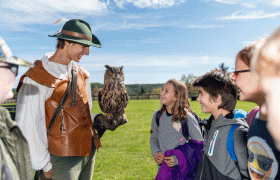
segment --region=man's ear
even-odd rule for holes
[[[69,47],[70,46],[71,42],[67,41],[65,41],[65,46]]]

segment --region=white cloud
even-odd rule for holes
[[[62,0],[13,0],[11,1],[6,1],[2,2],[1,7],[17,11],[30,12],[28,13],[37,12],[43,13],[50,12],[58,12],[56,11],[68,13],[67,12],[75,13],[94,12],[100,12],[107,9],[108,5],[109,5],[109,1],[91,0],[78,0],[80,1],[72,0],[66,0],[68,1]]]
[[[228,4],[237,4],[241,2],[241,0],[213,0],[216,2]]]
[[[206,2],[213,1],[219,3],[231,5],[241,5],[245,7],[253,8],[267,6],[272,6],[270,5],[276,6],[274,5],[280,6],[280,0],[206,0]]]
[[[206,29],[217,28],[226,27],[223,25],[187,25],[189,26],[185,26],[185,28],[198,29]]]
[[[272,13],[266,13],[261,10],[259,11],[249,11],[241,13],[238,13],[241,11],[236,12],[229,16],[227,16],[220,18],[216,18],[219,20],[244,20],[255,19],[272,18],[279,16],[280,16],[280,12]]]
[[[67,3],[63,0],[47,0],[49,1],[41,0],[8,0],[0,3],[0,9],[1,13],[0,22],[3,26],[0,28],[8,30],[36,32],[36,29],[31,29],[35,26],[29,26],[35,24],[52,24],[63,17],[70,19],[85,19],[93,16],[95,24],[93,30],[95,31],[99,29],[106,30],[136,29],[143,29],[151,27],[158,27],[164,25],[159,23],[158,18],[162,18],[160,16],[143,14],[132,13],[126,14],[115,13],[113,10],[116,5],[120,8],[123,5],[131,4],[137,8],[161,8],[168,7],[187,1],[185,0],[116,0],[112,1],[108,0],[82,0],[78,1],[74,0],[68,0]]]
[[[271,4],[273,5],[280,6],[280,0],[274,0]]]
[[[85,67],[87,67],[87,70],[92,71],[103,70],[106,63],[110,64],[112,66],[120,66],[122,65],[126,67],[133,68],[138,67],[136,68],[159,67],[178,67],[176,68],[183,67],[192,67],[200,65],[208,65],[219,64],[223,62],[227,63],[233,60],[229,58],[218,57],[214,56],[197,56],[175,55],[150,56],[140,55],[102,55],[94,54],[94,62],[92,61],[92,57],[88,56],[89,57],[84,57],[80,64]]]
[[[114,1],[119,8],[124,9],[126,4],[132,4],[137,7],[140,8],[164,8],[169,7],[182,3],[183,3],[187,0],[114,0]]]
[[[143,22],[130,21],[119,19],[121,20],[115,21],[102,21],[96,22],[94,26],[92,28],[93,31],[100,30],[98,29],[110,31],[113,30],[130,29],[143,29],[149,27],[158,27],[163,26],[162,24],[151,21],[141,21]]]

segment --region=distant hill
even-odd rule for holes
[[[164,84],[126,84],[126,89],[129,95],[135,95],[148,93],[152,93],[153,89],[160,88],[162,88]],[[99,89],[104,85],[101,83],[91,83],[91,88],[93,91],[96,87],[96,85]]]

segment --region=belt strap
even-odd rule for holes
[[[76,105],[76,101],[77,85],[77,68],[75,67],[76,68],[72,68],[72,88],[71,92],[72,90],[71,99],[71,107],[75,107]]]
[[[48,136],[54,123],[61,111],[61,110],[64,106],[67,98],[70,92],[70,88],[72,83],[73,82],[69,81],[67,88],[60,103],[57,108],[50,122],[47,132],[47,136]]]

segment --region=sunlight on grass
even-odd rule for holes
[[[154,113],[160,106],[159,99],[155,100],[130,100],[126,109],[126,115],[128,119],[128,123],[119,127],[114,131],[106,131],[101,140],[103,145],[96,154],[96,158],[94,175],[93,179],[105,180],[106,179],[137,179],[142,180],[151,179],[155,179],[157,171],[157,166],[152,157],[149,142],[151,121]],[[200,105],[197,101],[191,101],[191,106],[195,113],[203,119],[209,117],[209,114],[204,114],[201,112]],[[242,102],[238,101],[236,108],[248,111],[257,105],[256,104],[247,102]],[[92,113],[102,113],[99,107],[97,101],[93,101]]]

